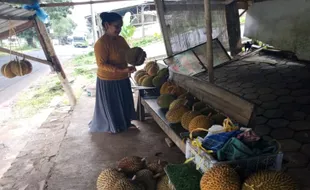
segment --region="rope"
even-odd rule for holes
[[[14,27],[11,20],[9,20],[9,30],[10,46],[10,60],[12,60],[11,55],[12,57],[11,43],[13,34],[15,36],[16,36],[19,48],[21,48],[21,44],[19,38],[18,38]],[[22,67],[19,60],[18,59],[16,55],[16,61],[18,65],[19,69],[19,72],[20,76],[23,76],[23,72]],[[21,51],[20,49],[21,53],[23,53],[22,49]],[[24,56],[23,58],[25,58]]]

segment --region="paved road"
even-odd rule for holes
[[[0,105],[8,101],[16,95],[21,91],[29,86],[33,82],[37,80],[40,77],[48,74],[50,70],[49,66],[35,62],[32,62],[33,67],[33,71],[31,74],[21,77],[16,77],[11,79],[5,78],[0,72]],[[55,46],[55,49],[57,54],[59,58],[62,63],[66,62],[69,59],[76,55],[82,54],[90,51],[90,48],[75,48],[71,46]],[[42,50],[40,50],[38,51],[27,52],[26,54],[36,57],[44,59],[46,59]],[[1,56],[0,59],[0,67],[4,64],[9,62],[10,60],[10,56]]]

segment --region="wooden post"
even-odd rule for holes
[[[169,34],[168,27],[165,23],[165,19],[164,15],[165,13],[164,9],[164,5],[162,1],[163,0],[154,0],[155,4],[159,21],[161,27],[161,31],[163,36],[165,46],[167,55],[170,56],[174,55],[173,54],[171,43],[169,38]]]
[[[210,83],[214,83],[214,79],[213,64],[213,57],[212,36],[212,24],[211,11],[210,0],[204,0],[205,15],[206,23],[206,28],[207,42],[206,51],[207,61],[207,65],[209,81]]]
[[[229,41],[230,51],[232,56],[234,56],[241,52],[242,51],[241,34],[240,23],[237,2],[235,1],[227,5],[226,6],[226,17],[227,29]]]
[[[72,106],[76,105],[76,97],[75,97],[71,87],[65,73],[57,56],[56,55],[54,48],[51,41],[49,37],[45,26],[42,22],[37,19],[35,19],[35,27],[37,32],[38,38],[44,50],[46,57],[48,61],[52,62],[54,70],[55,70],[60,81],[63,87],[65,92],[67,95],[69,99],[70,105]]]

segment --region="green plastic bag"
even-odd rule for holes
[[[225,143],[225,144],[221,149],[217,151],[217,159],[220,161],[230,161],[235,160],[246,159],[251,157],[258,156],[265,154],[270,154],[275,153],[279,150],[279,146],[277,142],[275,141],[266,141],[262,139],[258,140],[260,141],[253,142],[246,144],[234,137]]]

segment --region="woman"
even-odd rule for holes
[[[100,15],[105,32],[105,33],[95,44],[94,49],[96,60],[98,66],[96,90],[96,101],[93,119],[89,124],[90,132],[101,132],[116,133],[128,130],[128,128],[135,127],[130,121],[136,118],[129,75],[135,71],[135,67],[128,66],[125,60],[125,52],[131,48],[129,46],[123,37],[119,36],[123,23],[122,18],[119,14],[111,12],[112,13],[101,13]]]

